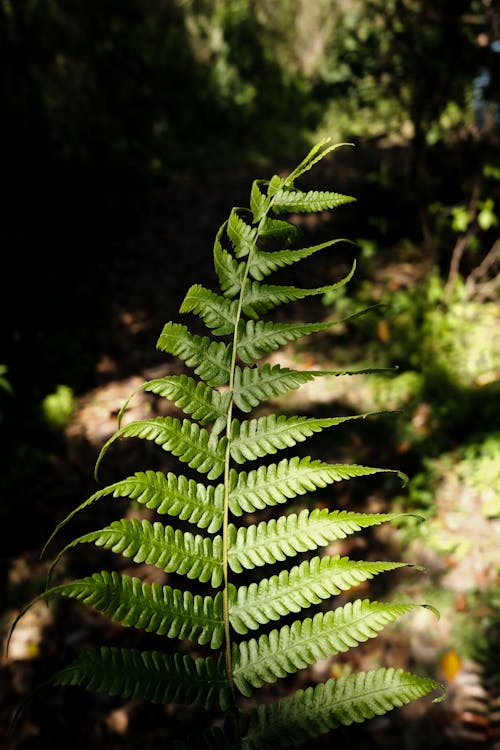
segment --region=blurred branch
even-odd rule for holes
[[[500,238],[494,242],[492,247],[480,264],[470,273],[465,282],[466,289],[469,294],[474,294],[479,301],[484,301],[491,295],[493,296],[500,282],[500,272],[487,281],[487,276],[497,263],[500,263]],[[479,291],[475,293],[479,286]]]
[[[453,249],[450,264],[448,276],[444,291],[445,297],[447,297],[459,271],[460,263],[473,233],[473,229],[469,229],[466,233],[462,234],[458,239]],[[476,212],[477,203],[479,198],[479,185],[476,184],[472,192],[467,210],[470,217],[474,217]]]

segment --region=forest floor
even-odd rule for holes
[[[7,607],[3,615],[4,637],[23,604],[42,591],[53,554],[70,540],[123,514],[126,508],[104,500],[78,515],[49,548],[47,559],[39,557],[42,546],[57,522],[97,489],[92,474],[100,447],[117,429],[117,415],[125,400],[145,380],[181,370],[175,360],[155,351],[155,342],[166,320],[174,320],[185,292],[192,282],[213,286],[211,240],[232,205],[246,205],[250,185],[246,173],[179,189],[168,188],[154,195],[139,229],[130,236],[127,245],[100,266],[100,294],[108,298],[107,320],[95,321],[96,350],[95,381],[88,391],[77,394],[75,412],[62,431],[58,447],[32,486],[33,504],[28,547],[12,542],[6,575]],[[469,512],[476,501],[464,486],[446,483],[435,501],[438,506],[437,519],[441,532],[470,540],[468,554],[440,554],[417,538],[406,546],[396,527],[384,527],[330,546],[328,553],[416,563],[425,567],[426,572],[406,569],[356,588],[351,595],[420,601],[444,591],[440,618],[423,608],[350,654],[317,664],[269,690],[266,698],[341,674],[382,666],[395,666],[435,677],[445,685],[449,698],[435,705],[430,697],[359,727],[341,729],[302,747],[321,749],[339,742],[349,747],[418,750],[486,747],[480,711],[471,709],[471,700],[480,704],[485,697],[480,665],[460,656],[454,645],[455,614],[465,608],[464,594],[492,583],[500,564],[498,545],[500,523]],[[17,624],[0,677],[0,747],[4,750],[39,750],[61,744],[79,750],[129,750],[169,748],[175,736],[183,736],[206,718],[193,707],[152,706],[139,701],[84,693],[76,688],[41,688],[26,705],[17,724],[8,732],[13,712],[52,672],[68,663],[85,645],[160,646],[159,639],[125,631],[80,605],[64,602],[48,606],[42,601],[34,605]],[[394,467],[405,471],[405,448],[387,439],[391,423],[384,417],[345,429],[340,437],[320,439],[321,459]],[[295,413],[328,414],[372,411],[375,407],[366,377],[317,381],[273,406]],[[104,563],[149,580],[164,582],[169,578],[150,567],[119,562],[88,545],[67,552],[55,574],[58,581],[91,573]],[[158,461],[158,469],[173,470],[175,464],[166,457],[153,458],[153,450],[134,440],[111,447],[103,464],[98,488]],[[358,480],[336,492],[336,503],[344,507],[384,512],[391,509],[391,499],[404,491],[391,478]],[[309,369],[343,367],[338,355],[347,340],[339,335],[335,340],[319,337],[317,350],[285,347],[279,362]],[[298,285],[309,286],[331,283],[346,273],[347,256],[339,255],[336,263],[324,257]],[[125,413],[126,422],[168,412],[153,396],[139,392]],[[326,314],[318,299],[293,313],[312,321]],[[309,218],[303,228],[317,237],[331,228]],[[408,275],[408,265],[396,258],[389,276]],[[414,422],[425,421],[425,407],[409,415]],[[12,532],[20,541],[23,519]],[[195,220],[188,208],[198,206]]]

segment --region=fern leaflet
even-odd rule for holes
[[[109,439],[102,449],[96,465],[97,470],[104,455],[110,445],[117,439],[123,437],[136,437],[154,442],[200,472],[206,473],[209,479],[217,478],[224,470],[224,462],[225,438],[219,439],[215,432],[210,433],[187,419],[182,421],[172,417],[154,417],[154,418],[133,422],[123,427]]]
[[[296,287],[282,286],[262,285],[256,282],[246,284],[242,307],[245,315],[256,318],[278,306],[312,296],[325,294],[341,287],[348,283],[354,274],[356,264],[354,261],[351,271],[342,280],[337,283],[313,289],[305,289]]]
[[[243,695],[251,696],[253,688],[260,688],[266,683],[271,683],[332,654],[342,653],[375,636],[388,624],[419,605],[413,604],[389,604],[369,601],[365,599],[347,603],[344,607],[325,613],[319,612],[315,616],[272,631],[267,635],[234,645],[234,678]]]
[[[400,669],[380,668],[371,671],[350,675],[298,691],[292,696],[277,702],[262,705],[252,711],[249,717],[246,739],[244,746],[245,750],[272,750],[289,746],[288,736],[293,736],[299,742],[325,733],[341,725],[348,725],[383,715],[397,707],[403,706],[436,690],[436,684],[432,679],[411,674]]]
[[[65,547],[61,555],[70,548],[83,543],[94,543],[95,545],[132,559],[137,563],[147,563],[159,568],[166,572],[175,572],[181,575],[185,575],[190,579],[196,579],[203,583],[209,582],[215,588],[220,586],[222,579],[222,537],[218,536],[212,538],[195,535],[156,522],[152,524],[145,519],[141,521],[124,519],[120,519],[101,529],[85,535],[75,540]]]
[[[224,385],[229,381],[230,373],[230,363],[231,351],[229,347],[222,342],[211,341],[207,336],[202,337],[190,333],[186,326],[169,322],[165,325],[157,343],[157,349],[177,356],[193,369],[195,373],[212,386]]]
[[[326,509],[316,509],[312,511],[303,510],[298,515],[294,513],[247,527],[237,527],[230,523],[228,529],[230,546],[228,558],[229,565],[234,572],[241,572],[243,568],[250,569],[267,564],[273,564],[301,552],[311,551],[363,529],[394,519],[395,514],[366,514],[343,511],[334,511],[330,512]]]
[[[55,675],[51,681],[56,685],[77,685],[91,691],[116,695],[125,699],[132,698],[143,698],[155,703],[197,703],[209,709],[219,704],[225,710],[229,705],[229,696],[223,660],[219,658],[216,662],[212,657],[193,659],[187,655],[174,654],[173,656],[156,651],[143,651],[127,649],[101,647],[99,651],[89,650],[82,652],[72,664]]]
[[[336,426],[350,420],[367,418],[368,414],[343,417],[321,418],[291,417],[270,415],[256,419],[243,421],[233,420],[231,427],[231,437],[230,448],[231,456],[236,463],[242,463],[269,455],[283,449],[290,448],[312,436],[312,435],[330,427]]]
[[[321,602],[354,586],[382,572],[402,567],[404,563],[352,561],[346,557],[330,556],[312,558],[288,570],[283,570],[277,575],[250,585],[230,588],[230,618],[232,626],[240,634],[246,634],[249,629],[256,629],[271,621],[278,620],[283,616]]]
[[[234,515],[240,516],[245,512],[251,513],[269,506],[284,503],[288,500],[325,487],[332,483],[356,477],[366,476],[385,471],[392,471],[370,467],[342,464],[328,464],[318,460],[313,461],[308,457],[284,459],[277,464],[262,466],[250,472],[231,470],[229,477],[230,492],[229,497],[229,508]]]
[[[222,597],[220,591],[215,597],[196,595],[156,583],[148,584],[137,578],[113,572],[102,571],[87,577],[54,587],[48,590],[45,595],[55,594],[78,600],[96,609],[110,619],[127,627],[132,627],[172,638],[187,638],[200,644],[208,644],[214,649],[219,648],[223,640]]]

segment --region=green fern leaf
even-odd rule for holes
[[[172,401],[187,414],[192,415],[195,419],[203,424],[222,418],[226,415],[230,400],[230,393],[212,388],[204,383],[183,375],[173,375],[146,381],[133,391],[131,395],[125,401],[118,414],[118,426],[121,426],[123,416],[130,402],[139,391],[150,392]]]
[[[299,249],[268,251],[259,248],[255,250],[248,262],[248,274],[257,281],[260,281],[274,271],[294,264],[308,257],[321,250],[341,242],[347,242],[347,240],[341,239],[333,239],[317,245]],[[231,258],[232,264],[225,258],[225,263],[231,267],[233,283],[231,289],[235,289],[237,284],[237,293],[241,288],[243,281],[245,269],[245,264],[237,264]],[[222,274],[218,273],[220,280]],[[226,275],[230,275],[227,270]]]
[[[324,158],[328,154],[344,146],[352,146],[352,143],[331,143],[331,137],[326,137],[313,146],[313,147],[307,155],[302,161],[290,174],[284,181],[285,185],[292,186],[298,177],[310,170],[313,166]]]
[[[244,412],[249,412],[264,400],[282,395],[314,379],[315,374],[307,371],[290,370],[277,364],[272,366],[266,363],[261,366],[240,368],[235,366],[233,397],[235,405]]]
[[[231,436],[230,449],[233,460],[240,464],[246,461],[253,460],[273,454],[282,449],[290,448],[323,430],[350,420],[367,418],[368,414],[320,419],[316,418],[277,416],[273,414],[259,418],[243,421],[233,420],[231,428]]]
[[[223,521],[223,485],[217,488],[206,486],[191,479],[171,473],[166,475],[158,471],[147,470],[135,474],[106,487],[92,495],[64,518],[56,527],[43,548],[42,555],[56,534],[78,513],[96,501],[107,496],[118,498],[129,498],[160,514],[166,514],[194,524],[213,533],[221,528]]]
[[[258,231],[258,228],[250,225],[242,218],[241,214],[247,216],[251,219],[249,210],[244,208],[232,208],[227,224],[227,234],[235,250],[236,257],[239,258],[247,256],[256,243]]]
[[[169,322],[164,327],[157,343],[157,349],[175,355],[185,362],[201,378],[210,386],[218,386],[227,384],[230,376],[231,347],[222,342],[211,341],[207,336],[201,337],[190,333],[186,326]]]
[[[157,583],[146,583],[137,578],[113,572],[102,571],[87,577],[54,587],[46,592],[46,595],[55,594],[78,600],[97,610],[110,619],[127,627],[132,627],[172,638],[187,638],[202,645],[208,644],[214,649],[219,648],[223,641],[222,592],[217,593],[215,597],[194,595],[189,591],[181,591],[166,585],[162,586]]]
[[[294,224],[288,221],[280,220],[266,217],[263,221],[259,231],[259,239],[279,241],[286,245],[298,239],[301,234],[301,230]]]
[[[230,587],[230,605],[229,612],[231,625],[240,634],[244,634],[269,622],[279,620],[281,617],[319,603],[383,572],[403,567],[406,563],[388,562],[354,561],[338,556],[314,557],[288,570],[284,570],[268,579],[263,579],[258,583],[252,583],[248,586]]]
[[[317,332],[325,331],[336,325],[337,321],[307,324],[290,324],[248,320],[244,326],[242,324],[238,341],[237,352],[238,357],[245,363],[252,363],[256,360],[286,344]]]
[[[234,680],[239,690],[246,696],[250,696],[253,688],[260,688],[266,683],[272,683],[317,661],[338,653],[342,653],[375,636],[388,624],[419,606],[415,604],[393,604],[373,602],[366,599],[349,602],[344,606],[325,613],[320,612],[312,618],[307,618],[261,636],[258,640],[252,639],[234,646]]]
[[[306,383],[320,377],[337,377],[347,375],[372,374],[376,372],[393,372],[392,368],[367,368],[356,370],[292,370],[277,364],[273,365],[265,364],[252,367],[235,367],[233,389],[233,399],[236,406],[244,412],[249,412],[263,401],[286,394]],[[211,391],[216,397],[220,392],[220,401],[224,402],[227,392]],[[216,412],[214,407],[214,417]]]
[[[186,419],[182,421],[172,417],[155,417],[150,419],[135,421],[121,428],[106,442],[101,451],[96,464],[96,472],[105,453],[111,444],[119,438],[126,437],[134,437],[154,442],[165,450],[170,452],[184,462],[201,473],[206,473],[209,479],[214,479],[223,474],[226,437],[219,439],[215,431],[211,433]]]
[[[337,510],[329,512],[328,509],[315,509],[311,512],[305,509],[298,514],[292,514],[245,527],[239,527],[229,524],[228,531],[229,545],[228,560],[230,568],[237,573],[245,569],[250,569],[267,564],[274,564],[298,553],[310,551],[368,527],[393,520],[399,514],[367,514]]]
[[[215,335],[226,335],[232,333],[236,324],[238,311],[238,303],[216,294],[212,291],[196,283],[189,289],[181,306],[180,313],[186,313],[191,312],[199,316]]]
[[[149,381],[144,384],[143,389],[172,401],[187,414],[191,416],[202,424],[216,421],[226,415],[230,399],[230,391],[221,391],[214,389],[202,382],[194,380],[185,374],[168,376]]]
[[[93,543],[97,546],[110,550],[127,558],[133,558],[134,562],[151,564],[169,573],[174,572],[192,579],[196,579],[203,583],[210,581],[212,587],[218,587],[222,580],[222,536],[209,538],[165,526],[159,522],[151,523],[147,520],[128,519],[120,519],[101,529],[89,533],[73,541],[63,550],[61,554],[80,543]]]
[[[329,293],[345,285],[353,276],[356,264],[354,262],[350,272],[342,279],[337,283],[313,289],[305,289],[296,287],[269,285],[262,285],[257,282],[249,282],[245,287],[245,292],[243,298],[242,307],[244,314],[252,318],[256,318],[278,306],[311,296]]]
[[[224,711],[229,706],[229,695],[224,660],[219,657],[216,662],[212,657],[194,659],[187,655],[174,654],[173,656],[155,651],[143,651],[128,649],[101,647],[99,651],[87,650],[81,653],[73,663],[55,675],[51,680],[57,686],[78,686],[89,691],[117,695],[125,699],[131,698],[148,700],[153,703],[164,703],[175,702],[183,704],[196,703],[209,710],[218,704]]]
[[[370,475],[377,473],[391,471],[372,467],[344,464],[327,464],[318,460],[312,461],[309,457],[284,459],[277,464],[272,464],[247,472],[238,472],[234,469],[230,470],[229,484],[230,488],[229,505],[232,515],[241,516],[243,512],[251,513],[266,507],[284,503],[290,499],[325,487],[332,483],[358,477]]]
[[[412,674],[401,669],[380,668],[375,670],[350,675],[309,687],[279,701],[261,705],[252,711],[248,719],[248,727],[243,745],[245,750],[273,750],[290,746],[290,736],[298,743],[329,731],[339,726],[362,722],[385,714],[389,711],[431,694],[436,691],[444,692],[444,687],[432,679]]]
[[[262,192],[261,187],[265,187],[269,182],[265,180],[258,179],[253,181],[251,189],[250,202],[250,206],[253,216],[254,223],[258,222],[265,217],[271,201],[269,197],[268,197]]]
[[[221,246],[220,237],[226,225],[222,225],[216,238],[214,245],[214,266],[219,282],[221,289],[226,297],[234,297],[239,294],[246,275],[247,262],[239,262],[226,250]]]
[[[296,190],[280,190],[275,194],[272,206],[273,210],[276,214],[291,213],[319,212],[332,209],[345,204],[355,201],[353,197],[334,192],[318,191],[313,190],[305,192]]]
[[[223,510],[223,497],[221,489],[217,490],[213,487],[198,483],[181,475],[176,475],[170,472],[166,474],[149,470],[145,472],[139,472],[128,478],[114,484],[97,494],[101,495],[112,491],[113,496],[129,497],[150,509],[154,510],[159,514],[166,514],[194,524],[213,533],[219,530],[222,524]]]

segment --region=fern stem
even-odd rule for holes
[[[224,465],[224,497],[222,533],[223,541],[222,559],[223,579],[223,614],[225,641],[225,657],[226,673],[230,691],[236,747],[240,749],[243,748],[240,728],[236,697],[236,689],[233,676],[231,631],[229,615],[229,605],[228,592],[229,588],[228,541],[229,509],[229,477],[231,465],[231,429],[234,401],[233,397],[236,362],[236,355],[238,339],[238,324],[241,316],[243,301],[244,288],[247,277],[248,263],[247,263],[239,297],[236,318],[233,335],[231,363],[230,368],[229,391],[231,395],[227,411],[226,430],[227,441]],[[249,257],[251,256],[252,250],[250,250]]]
[[[228,406],[226,424],[226,436],[227,440],[224,464],[224,499],[222,532],[223,542],[222,558],[223,580],[223,614],[225,641],[225,661],[227,678],[230,690],[236,746],[239,750],[243,749],[233,672],[231,630],[229,615],[229,600],[228,593],[229,589],[228,540],[229,510],[229,479],[231,464],[231,430],[234,402],[234,386],[237,352],[239,322],[242,314],[243,300],[250,262],[265,220],[273,202],[272,198],[259,222],[255,238],[250,248],[244,274],[242,278],[234,327],[230,368],[230,376],[228,386],[231,397]]]

